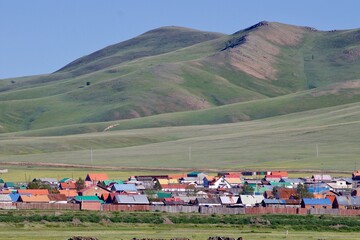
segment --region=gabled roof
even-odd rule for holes
[[[72,182],[63,182],[61,183],[60,184],[60,188],[63,189],[76,189],[76,184]]]
[[[114,201],[119,204],[149,204],[148,197],[147,199],[146,195],[116,195]]]
[[[135,184],[114,184],[111,190],[113,191],[120,192],[137,192],[137,189]]]
[[[18,201],[20,197],[21,196],[17,193],[13,193],[9,194],[10,198],[11,196],[12,202],[18,202]]]
[[[0,178],[0,183],[4,183],[4,180]]]
[[[221,203],[224,204],[236,204],[238,201],[239,197],[237,196],[220,196]]]
[[[173,184],[177,184],[179,183],[178,179],[158,179],[159,184],[162,185]]]
[[[42,182],[54,183],[58,183],[58,180],[55,178],[36,178],[32,181],[39,180]]]
[[[282,199],[264,199],[263,202],[265,204],[274,204],[285,205],[286,203],[286,201]]]
[[[276,197],[280,199],[290,199],[290,198],[295,196],[297,193],[296,189],[284,188],[280,188],[276,189]]]
[[[265,198],[261,195],[240,195],[240,197],[239,202],[240,200],[242,204],[246,205],[250,206],[248,205],[253,205],[260,204],[264,199]]]
[[[67,201],[67,196],[64,194],[49,194],[48,196],[50,201],[54,201],[56,202],[63,201]]]
[[[326,198],[319,199],[315,198],[303,198],[302,200],[305,205],[332,205],[330,199]]]
[[[94,201],[104,203],[104,201],[100,199],[96,196],[76,196],[74,199],[78,202],[91,201],[89,202]]]
[[[60,195],[61,194],[65,194],[64,195],[69,198],[74,197],[78,195],[77,191],[72,189],[68,189],[70,190],[59,190]]]
[[[109,180],[109,178],[107,174],[105,173],[88,173],[85,179],[85,181],[97,182],[100,181]]]
[[[105,186],[107,186],[113,183],[116,184],[121,184],[125,183],[121,180],[117,180],[111,179],[113,180],[104,180],[103,182]]]
[[[0,194],[0,202],[12,202],[12,199],[10,195],[8,194]]]
[[[73,181],[73,179],[69,178],[64,178],[60,180],[59,183],[63,183],[71,181]]]
[[[25,194],[38,195],[48,195],[49,193],[48,189],[19,189],[17,192],[21,195]]]
[[[235,176],[235,178],[226,176],[225,180],[229,183],[232,184],[241,184],[242,182],[240,178],[236,178]]]
[[[332,179],[333,178],[329,175],[314,175],[313,174],[312,179],[316,181],[322,181],[320,180],[327,181],[331,181]]]
[[[21,202],[34,203],[49,203],[50,201],[48,195],[20,195],[20,200]]]
[[[212,205],[216,204],[214,205],[221,205],[221,201],[219,197],[214,197],[216,198],[196,198],[196,202],[197,200],[198,204]]]
[[[304,180],[297,178],[283,178],[279,181],[282,182],[284,182],[293,184],[297,184],[304,183]]]
[[[284,171],[272,171],[270,175],[274,175],[282,177],[288,177],[288,172]]]
[[[10,188],[14,188],[15,186],[16,185],[12,182],[5,182],[4,187]]]

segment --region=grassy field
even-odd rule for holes
[[[40,239],[67,239],[72,236],[92,236],[101,239],[122,239],[143,238],[169,239],[174,237],[196,239],[206,239],[212,236],[243,237],[243,239],[326,239],[358,239],[357,234],[359,230],[358,217],[305,216],[275,215],[254,216],[244,215],[210,215],[188,214],[148,213],[91,212],[83,211],[79,212],[67,211],[23,211],[15,212],[1,211],[0,228],[0,239],[27,239],[31,238]],[[187,222],[198,222],[196,223],[174,223],[175,219]],[[261,224],[252,221],[267,220]],[[161,222],[166,219],[166,224]],[[151,221],[146,223],[143,221]]]
[[[41,224],[27,223],[25,224],[0,224],[0,239],[6,240],[11,239],[24,240],[33,239],[46,240],[50,239],[57,240],[63,240],[73,236],[93,236],[103,240],[121,239],[125,240],[129,240],[135,237],[140,238],[168,239],[176,237],[185,237],[194,240],[205,240],[211,236],[226,236],[236,238],[242,236],[244,240],[252,240],[263,239],[276,240],[280,239],[303,240],[313,239],[317,240],[321,239],[332,240],[354,240],[358,239],[357,233],[335,232],[294,231],[289,231],[286,237],[286,230],[279,230],[243,229],[242,227],[221,225],[213,226],[184,225],[180,226],[176,225],[163,225],[159,226],[149,225],[127,225],[121,224],[113,226],[107,227],[106,223],[101,225],[97,224],[83,224],[79,226],[75,226],[66,224]]]
[[[0,162],[43,162],[91,165],[90,154],[90,149],[93,149],[93,165],[104,166],[151,168],[217,169],[221,168],[226,169],[296,169],[353,170],[360,154],[358,132],[360,132],[360,107],[358,103],[348,105],[317,110],[254,121],[241,123],[195,126],[153,128],[95,133],[53,137],[27,137],[19,135],[1,135]],[[316,143],[319,147],[319,157],[316,156]],[[188,155],[191,146],[191,156]]]

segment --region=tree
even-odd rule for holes
[[[253,194],[254,192],[254,188],[248,184],[244,184],[242,190],[242,194],[247,195]]]
[[[85,181],[81,178],[80,178],[75,182],[76,190],[79,191],[85,188]]]
[[[297,194],[296,198],[298,199],[307,198],[313,198],[314,196],[312,192],[311,194],[308,190],[308,187],[307,186],[303,184],[299,184],[297,187],[296,192],[297,190]]]
[[[156,181],[154,186],[154,190],[162,190],[161,183],[160,185],[159,181]]]

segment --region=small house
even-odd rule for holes
[[[332,208],[332,204],[330,200],[331,199],[325,198],[318,199],[316,198],[303,198],[301,202],[301,207],[304,208],[308,209],[315,208],[319,208],[323,209],[323,208],[327,209],[331,209]]]
[[[127,205],[149,205],[150,203],[146,195],[116,195],[114,199],[114,204]]]

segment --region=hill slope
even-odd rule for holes
[[[15,79],[2,80],[0,86],[0,132],[13,132],[62,126],[137,118],[167,113],[188,111],[192,112],[174,114],[175,119],[170,123],[161,115],[144,119],[127,120],[124,128],[172,125],[207,124],[242,121],[337,105],[359,101],[359,90],[357,79],[360,79],[360,29],[351,30],[324,32],[305,27],[292,26],[278,23],[262,22],[253,26],[230,35],[225,35],[175,27],[169,27],[153,30],[128,41],[113,45],[74,61],[53,74]],[[323,92],[318,97],[315,92]],[[88,129],[98,131],[97,127]]]

